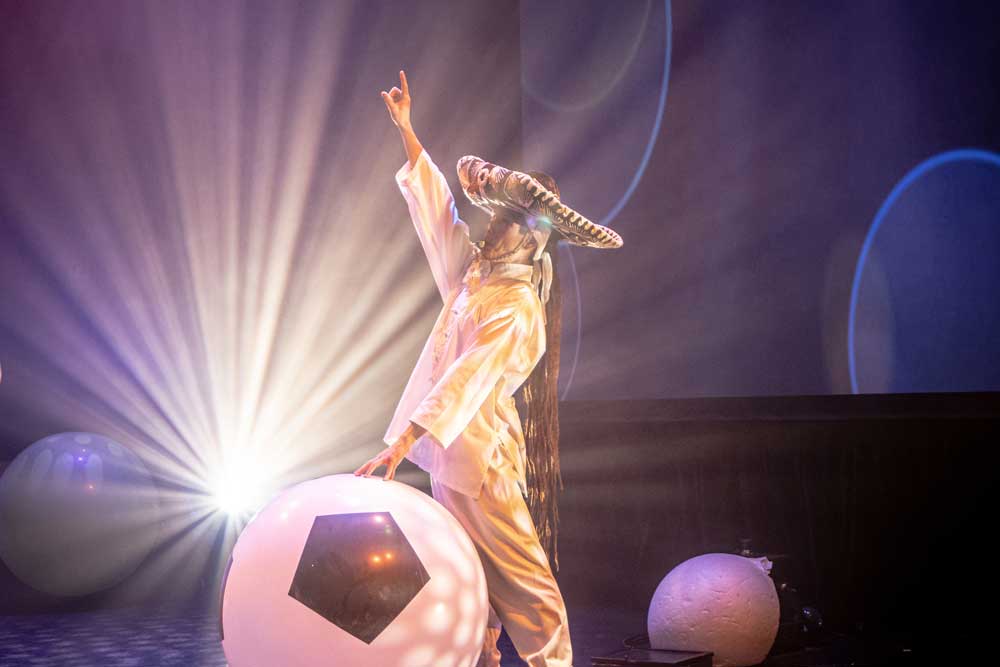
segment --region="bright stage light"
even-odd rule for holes
[[[216,506],[226,513],[232,516],[238,516],[252,512],[254,508],[253,498],[255,490],[245,487],[237,482],[229,481],[222,484],[213,496]]]
[[[234,518],[245,517],[254,513],[266,504],[273,494],[269,492],[271,485],[262,471],[251,464],[231,465],[217,480],[213,489],[212,498],[216,510],[220,510]]]

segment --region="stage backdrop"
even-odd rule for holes
[[[597,2],[525,0],[521,4],[524,162],[555,174],[568,204],[621,232],[626,246],[613,254],[577,249],[561,253],[568,286],[562,366],[563,395],[574,400],[874,392],[940,392],[1000,389],[1000,124],[999,4],[900,0],[838,3],[766,2]]]

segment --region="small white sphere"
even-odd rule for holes
[[[112,586],[131,574],[158,541],[160,518],[158,492],[148,469],[133,452],[106,437],[89,433],[69,432],[51,436],[34,443],[18,454],[0,478],[0,557],[20,580],[38,590],[59,596],[75,596],[89,594]]]
[[[472,667],[482,647],[488,612],[486,581],[476,549],[461,525],[444,507],[422,492],[399,482],[341,474],[304,482],[286,490],[255,516],[239,536],[222,587],[222,647],[232,667],[274,666],[405,667],[432,665],[443,667]]]
[[[669,572],[656,589],[649,608],[647,626],[650,643],[653,648],[713,652],[716,667],[740,667],[757,664],[763,661],[774,642],[778,629],[780,610],[776,589],[769,575],[770,563],[766,558],[745,558],[737,555],[716,553],[697,556],[682,563]]]

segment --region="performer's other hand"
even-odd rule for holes
[[[413,442],[409,438],[401,437],[394,442],[391,446],[384,450],[361,466],[354,473],[355,476],[360,476],[371,477],[373,472],[382,465],[386,465],[386,471],[384,477],[385,480],[393,480],[398,466],[412,446]]]
[[[410,123],[410,115],[411,101],[406,76],[404,71],[400,70],[399,74],[400,80],[400,87],[393,87],[389,92],[381,91],[381,96],[387,107],[390,117],[396,126],[401,128],[408,127]]]

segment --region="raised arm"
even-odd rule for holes
[[[459,284],[463,272],[474,252],[467,225],[459,219],[454,199],[445,177],[429,157],[417,138],[410,123],[410,94],[405,72],[400,71],[400,88],[394,87],[390,93],[382,92],[382,97],[393,121],[399,129],[409,161],[396,174],[397,183],[407,203],[410,214],[429,263],[435,281],[443,300]]]
[[[404,145],[410,168],[414,167],[423,149],[412,127],[410,115],[411,99],[405,73],[402,69],[399,73],[400,79],[400,87],[393,87],[390,92],[382,91],[381,96],[386,105],[392,120],[399,130]]]

